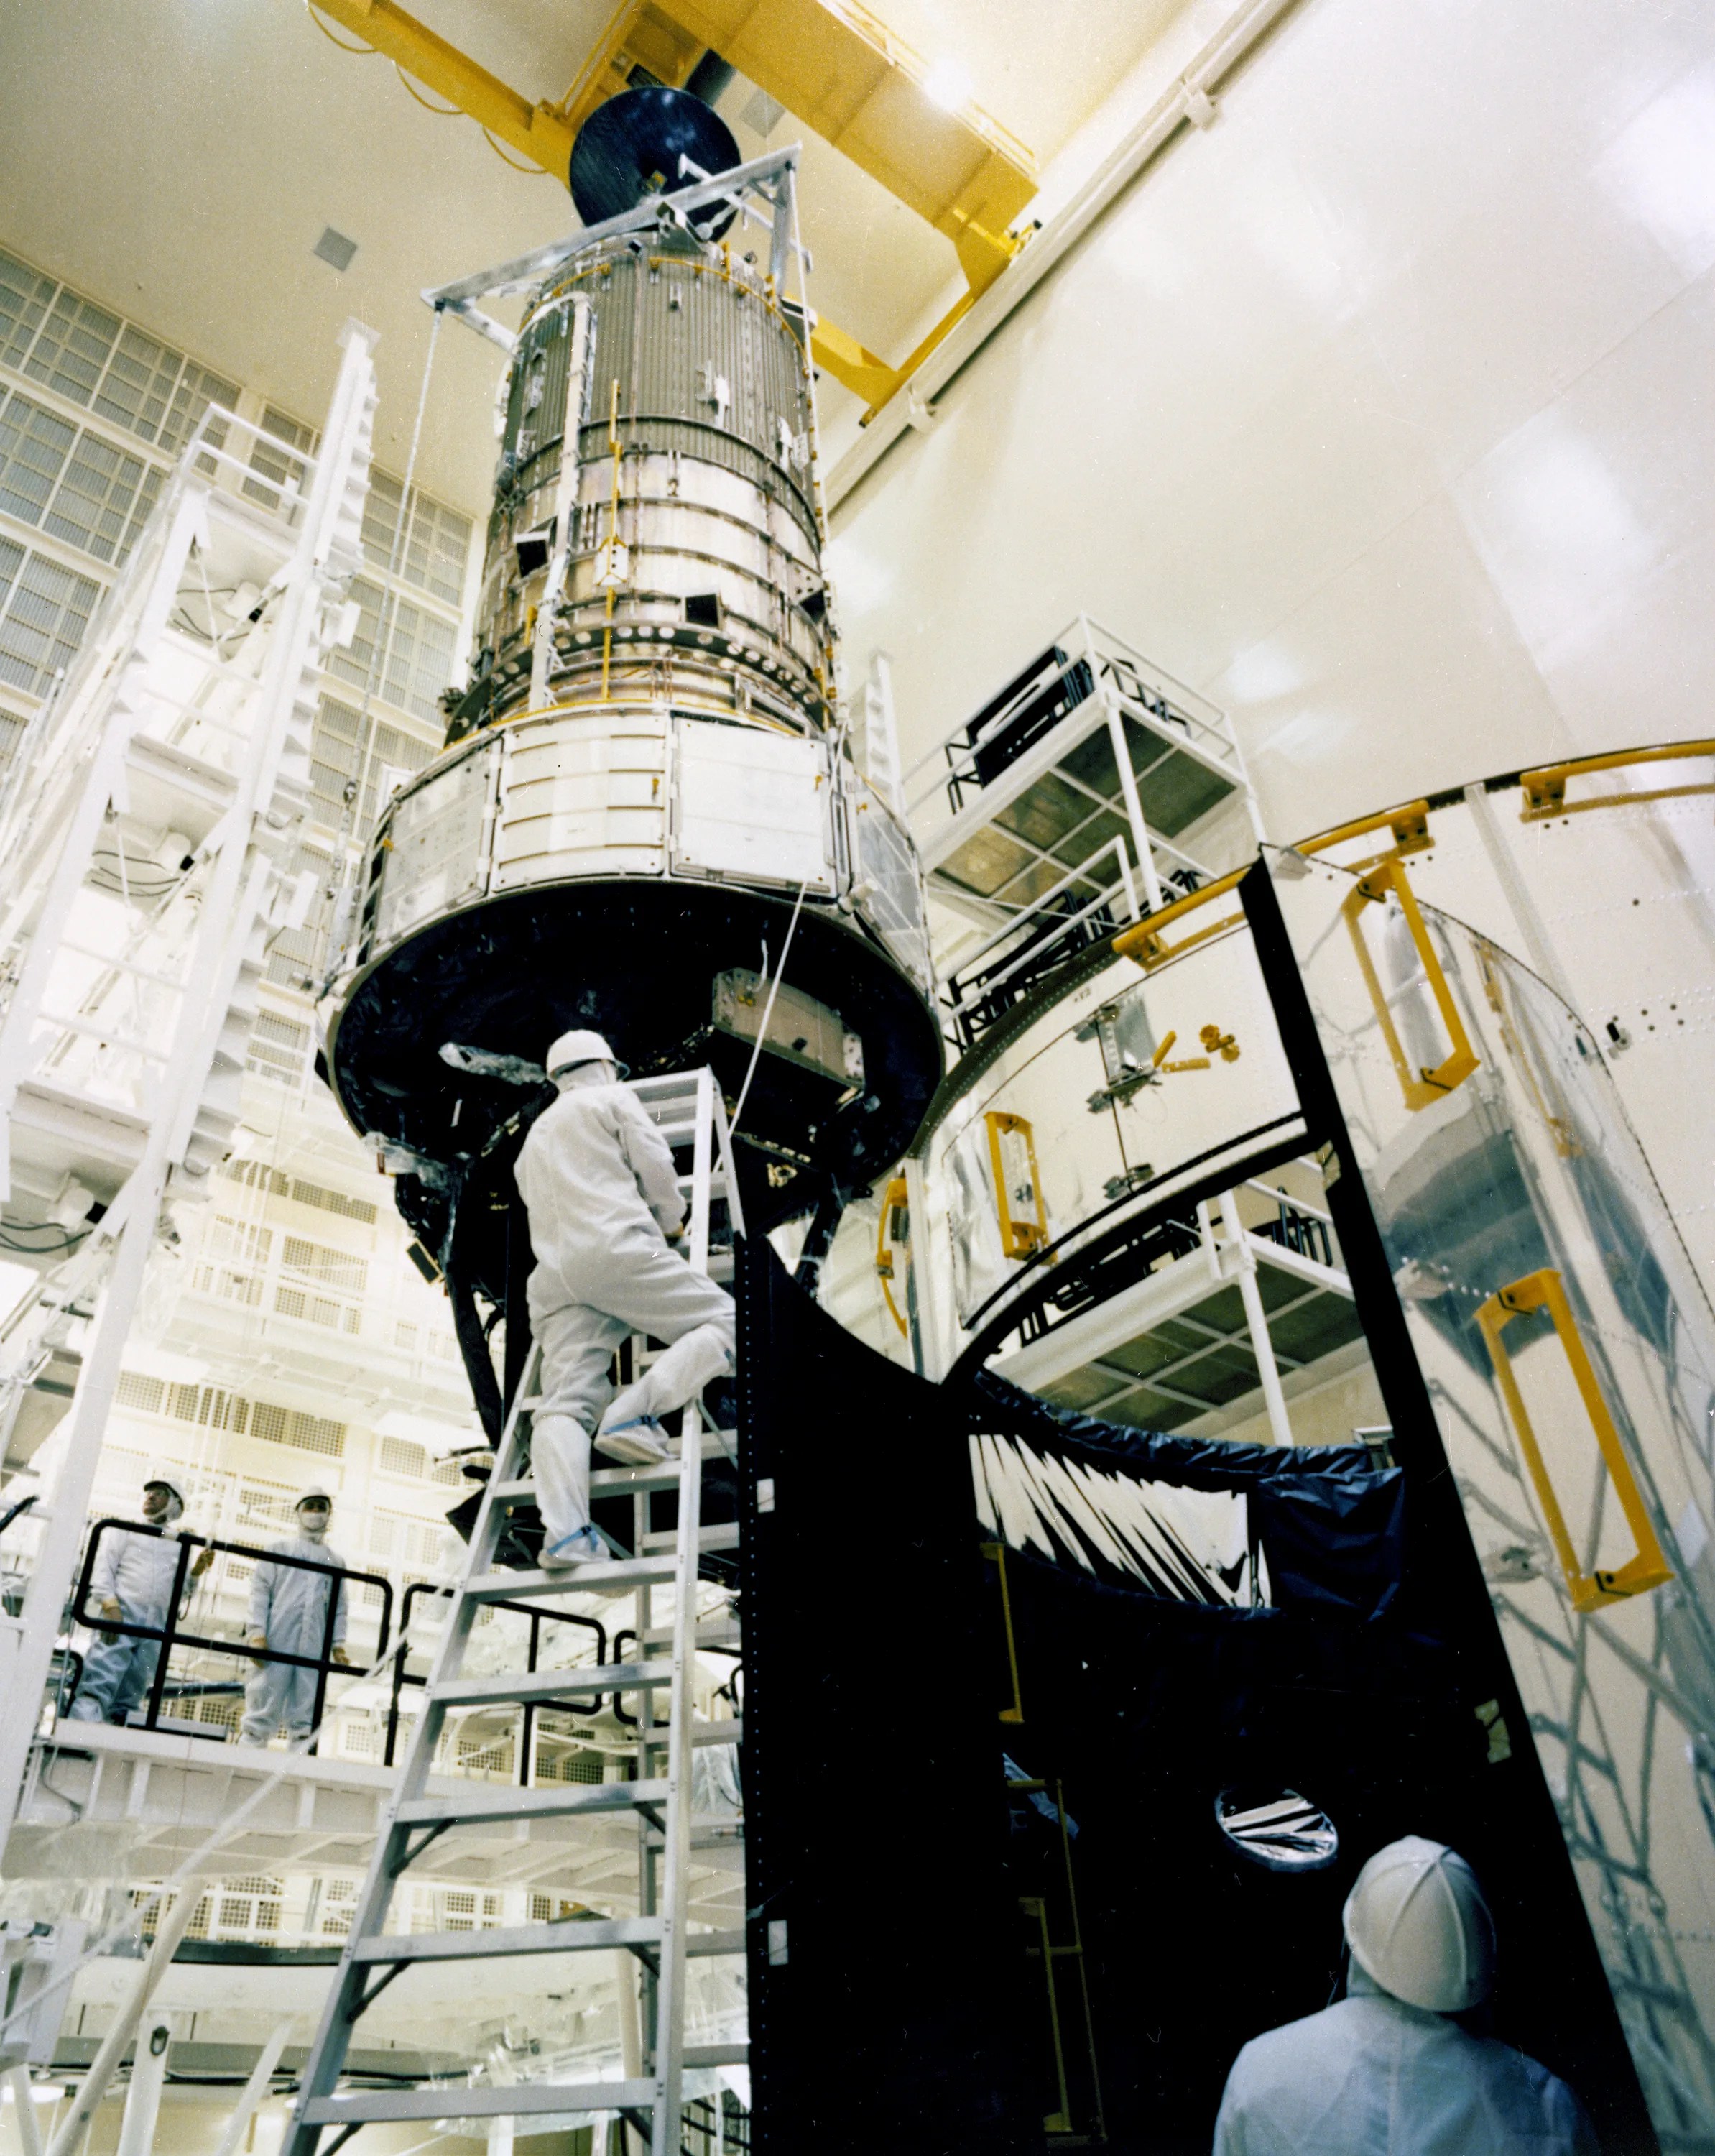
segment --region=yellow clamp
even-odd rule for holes
[[[1649,1591],[1673,1578],[1579,1331],[1559,1270],[1546,1267],[1500,1289],[1476,1313],[1575,1610],[1586,1614],[1617,1599]],[[1549,1312],[1584,1404],[1621,1509],[1636,1544],[1636,1553],[1617,1569],[1583,1572],[1503,1337],[1504,1328],[1514,1317],[1545,1309]]]
[[[1396,854],[1388,854],[1354,886],[1342,908],[1368,993],[1400,1084],[1406,1107],[1415,1112],[1449,1094],[1479,1066],[1480,1060],[1472,1049],[1407,876]],[[1397,897],[1451,1043],[1449,1054],[1439,1065],[1411,1068],[1359,922],[1366,903],[1384,901],[1390,891]]]

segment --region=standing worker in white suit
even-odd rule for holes
[[[107,1619],[166,1630],[179,1563],[181,1539],[172,1528],[185,1510],[182,1495],[175,1481],[156,1474],[144,1485],[143,1519],[156,1532],[112,1529],[100,1537],[89,1590]],[[110,1634],[96,1641],[87,1656],[69,1720],[124,1722],[153,1681],[161,1642],[135,1635]],[[213,1553],[206,1548],[188,1569],[185,1594],[209,1566]]]
[[[735,1312],[731,1296],[668,1248],[683,1232],[686,1210],[671,1149],[627,1087],[606,1039],[590,1030],[561,1035],[549,1050],[546,1071],[561,1092],[529,1132],[514,1168],[536,1262],[528,1281],[527,1300],[533,1334],[541,1348],[541,1403],[533,1419],[532,1460],[545,1529],[541,1563],[550,1569],[601,1559],[608,1553],[588,1514],[591,1439],[609,1456],[639,1465],[665,1460],[670,1446],[658,1419],[735,1368]],[[610,1363],[618,1346],[634,1332],[668,1344],[644,1376],[611,1400]]]
[[[1454,2017],[1480,2006],[1492,1991],[1495,1963],[1494,1920],[1474,1872],[1455,1851],[1438,1843],[1409,1835],[1375,1852],[1362,1868],[1343,1911],[1350,1959],[1347,1997],[1321,2012],[1265,2034],[1243,2046],[1230,2074],[1215,2132],[1214,2156],[1597,2156],[1597,2139],[1577,2096],[1541,2064],[1503,2042],[1469,2032]]]
[[[329,1635],[329,1600],[335,1582],[328,1572],[264,1560],[255,1566],[248,1612],[248,1645],[258,1654],[269,1650],[320,1660]],[[290,1663],[265,1662],[248,1680],[240,1743],[265,1746],[283,1725],[289,1743],[303,1743],[311,1733],[319,1673],[315,1668]],[[344,1560],[327,1542],[333,1502],[327,1491],[315,1486],[305,1491],[294,1507],[297,1533],[269,1544],[269,1557],[294,1556],[319,1566],[344,1567]],[[333,1616],[328,1658],[344,1666],[347,1609],[346,1581],[340,1578]]]

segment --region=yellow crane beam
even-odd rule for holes
[[[556,105],[530,102],[391,0],[312,0],[315,8],[489,130],[494,136],[567,185],[572,144],[585,118],[642,69],[655,80],[680,87],[710,49],[952,240],[970,289],[898,368],[830,322],[820,320],[811,335],[814,362],[865,400],[865,419],[895,393],[1005,267],[1021,244],[1006,231],[1037,192],[1030,151],[979,107],[965,102],[951,110],[934,92],[932,68],[856,0],[623,0],[566,96]]]
[[[1037,192],[1037,174],[1030,151],[975,104],[937,91],[936,69],[857,0],[656,0],[673,19],[954,242],[970,282],[980,290],[994,280],[1017,249],[1006,230]]]
[[[395,0],[313,0],[317,11],[354,33],[364,43],[489,130],[494,136],[569,186],[569,166],[574,132],[558,110],[544,102],[533,105],[395,3]]]

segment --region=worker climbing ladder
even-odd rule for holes
[[[693,1403],[684,1409],[679,1459],[653,1467],[597,1471],[593,1494],[634,1496],[633,1553],[566,1572],[494,1569],[511,1514],[535,1502],[535,1485],[520,1473],[540,1362],[534,1347],[513,1402],[399,1778],[306,2067],[281,2156],[315,2156],[323,2128],[338,2128],[326,2156],[369,2122],[620,2114],[648,2128],[650,2156],[679,2156],[685,2071],[741,2062],[743,2046],[687,2048],[685,2039],[689,1958],[743,1953],[743,1930],[689,1932],[694,1747],[739,1741],[740,1723],[694,1722],[697,1650],[731,1639],[730,1620],[699,1629],[699,1558],[709,1547],[734,1548],[737,1529],[701,1527],[702,1462],[724,1444]],[[607,1950],[628,1948],[646,1970],[642,2072],[619,2080],[339,2092],[356,2023],[382,1989],[413,1966],[457,1959]],[[430,1791],[431,1771],[448,1712],[463,1707],[550,1703],[566,1695],[566,1669],[464,1675],[464,1653],[484,1607],[592,1591],[631,1590],[637,1597],[636,1660],[576,1671],[577,1691],[641,1695],[637,1779],[507,1789],[477,1784]],[[412,1863],[440,1835],[467,1822],[586,1818],[624,1811],[636,1817],[639,1836],[639,1912],[634,1916],[503,1929],[413,1934],[386,1931],[390,1902]],[[735,1235],[743,1225],[722,1100],[711,1073],[706,1070],[634,1081],[631,1089],[670,1146],[689,1147],[688,1259],[699,1271],[722,1270],[726,1253],[711,1244],[712,1209],[724,1199]],[[677,1491],[677,1520],[670,1532],[649,1531],[651,1493]],[[655,1596],[671,1587],[671,1620],[653,1625]]]

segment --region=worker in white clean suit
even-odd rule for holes
[[[347,1583],[339,1580],[330,1642],[328,1630],[329,1602],[335,1582],[329,1573],[263,1560],[254,1568],[248,1614],[248,1645],[256,1656],[269,1650],[320,1660],[325,1646],[333,1662],[346,1665]],[[301,1743],[311,1734],[318,1680],[318,1670],[291,1663],[262,1662],[248,1681],[240,1743],[265,1746],[282,1727],[290,1743]],[[289,1556],[339,1568],[346,1562],[327,1541],[333,1506],[328,1491],[314,1486],[302,1493],[294,1509],[298,1532],[269,1544],[269,1556]]]
[[[532,1463],[544,1527],[541,1563],[550,1568],[579,1564],[608,1554],[588,1515],[591,1440],[608,1456],[641,1465],[666,1459],[670,1446],[658,1419],[735,1368],[735,1314],[731,1296],[668,1248],[682,1235],[686,1212],[671,1148],[626,1086],[607,1040],[593,1031],[572,1031],[554,1041],[546,1067],[560,1093],[528,1132],[514,1172],[527,1210],[535,1263],[526,1290],[533,1335],[542,1348],[541,1401],[532,1425]],[[617,1348],[634,1332],[668,1344],[644,1376],[612,1399],[609,1368]]]
[[[144,1485],[143,1520],[159,1532],[110,1529],[100,1537],[89,1592],[109,1620],[166,1628],[177,1573],[182,1543],[172,1527],[184,1512],[184,1498],[175,1481],[156,1474]],[[117,1633],[97,1639],[87,1656],[69,1719],[123,1722],[151,1685],[157,1666],[161,1642],[144,1637]],[[213,1553],[205,1548],[187,1568],[187,1589],[207,1569]]]
[[[1243,2047],[1230,2073],[1215,2132],[1215,2156],[1598,2156],[1594,2129],[1573,2091],[1539,2064],[1507,2044],[1471,2034],[1452,2017],[1480,2005],[1492,1990],[1495,1955],[1494,1923],[1477,1877],[1462,1859],[1443,1845],[1410,1835],[1377,1851],[1364,1866],[1344,1907],[1344,1933],[1351,1953],[1347,1997],[1322,2012],[1264,2034]]]

